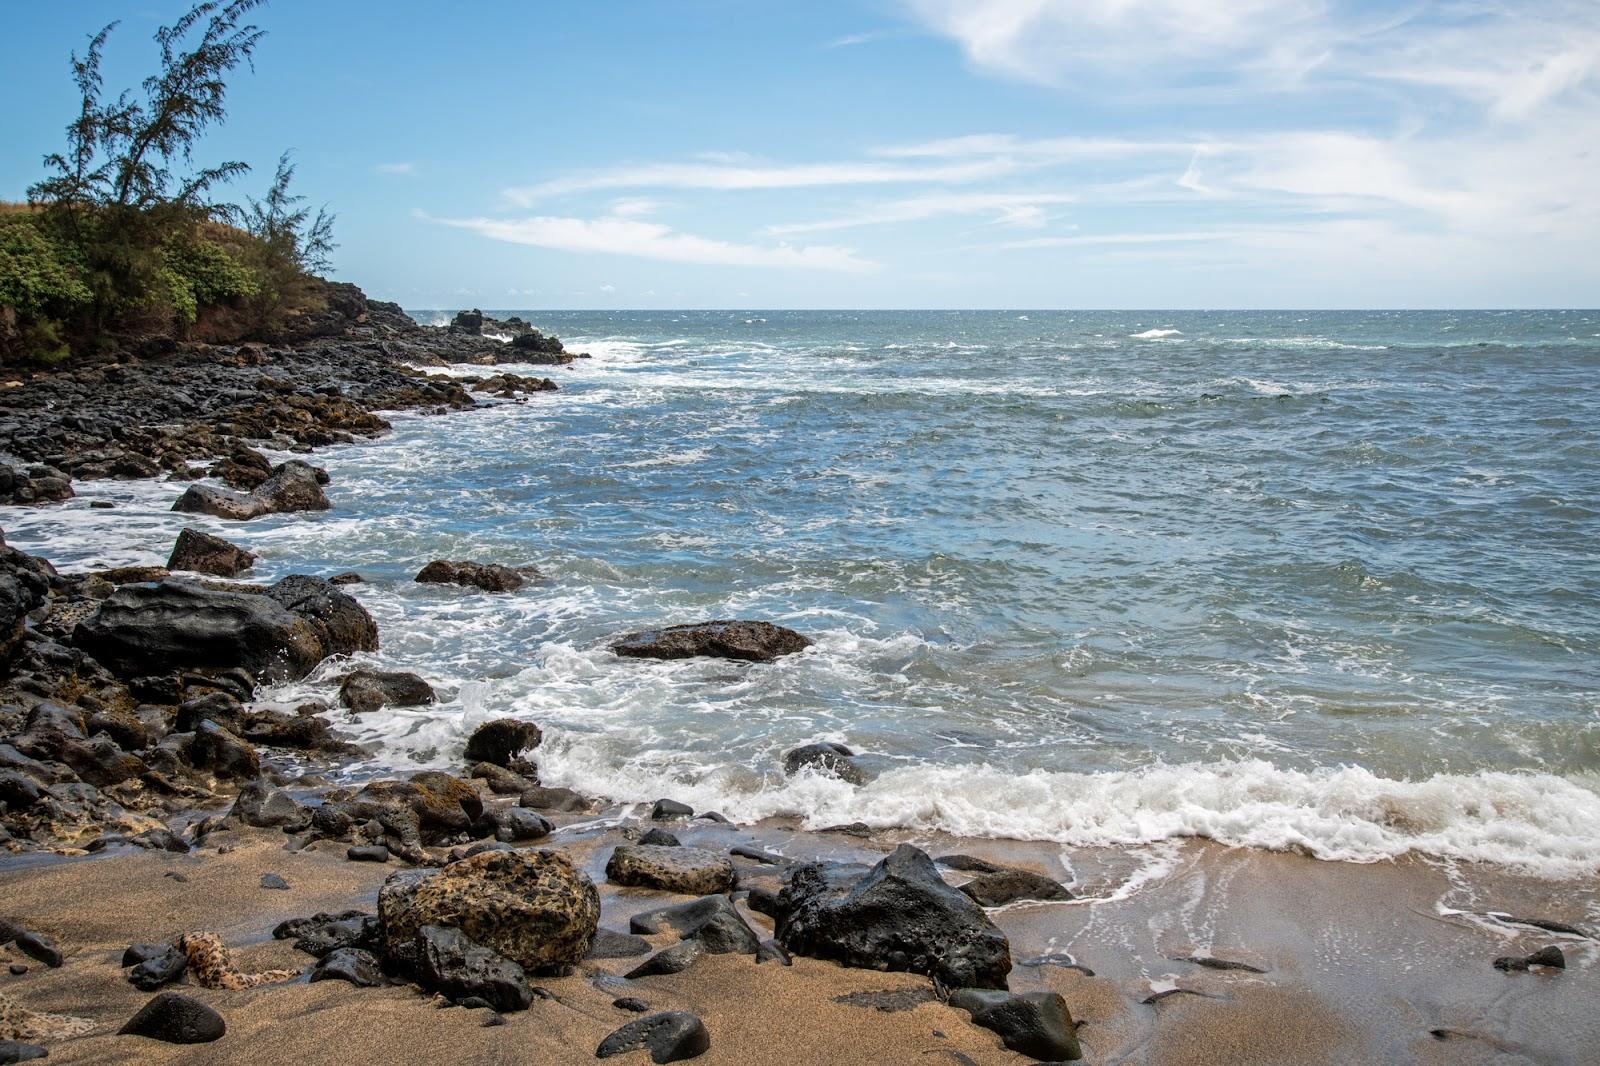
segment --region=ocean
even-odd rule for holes
[[[185,522],[223,534],[261,557],[251,579],[357,569],[384,642],[369,664],[423,673],[442,694],[438,705],[330,718],[366,751],[365,771],[458,766],[465,735],[489,717],[525,716],[546,730],[538,761],[543,781],[629,803],[671,796],[744,822],[791,814],[813,828],[848,822],[1076,845],[1140,844],[1191,836],[1361,862],[1414,853],[1568,879],[1600,868],[1600,312],[519,311],[587,358],[567,368],[504,368],[556,377],[562,391],[448,418],[398,414],[388,438],[319,450],[335,510],[231,523],[167,511],[180,488],[165,482],[79,482],[77,499],[55,508],[7,509],[6,540],[68,569],[162,561]],[[607,650],[612,637],[661,624],[730,617],[770,619],[814,636],[814,648],[771,665],[622,660]],[[411,582],[423,563],[439,557],[538,565],[546,580],[509,596]],[[849,744],[875,776],[864,786],[781,770],[784,751],[815,739]],[[284,706],[334,696],[327,664],[309,680],[263,693]]]

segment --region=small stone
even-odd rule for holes
[[[387,847],[380,845],[358,845],[347,848],[346,854],[348,861],[386,863],[390,860],[390,853]]]
[[[492,1013],[481,1023],[483,1027],[495,1027],[507,1024],[506,1019],[501,1015],[497,1013]]]
[[[653,1063],[661,1064],[693,1058],[705,1053],[710,1047],[709,1035],[700,1019],[690,1012],[673,1011],[648,1016],[625,1025],[607,1036],[596,1049],[596,1058],[605,1058],[641,1049],[649,1050]]]
[[[274,890],[288,890],[290,887],[289,883],[279,875],[272,873],[262,874],[260,881],[260,885],[263,889]]]
[[[656,827],[651,829],[639,838],[638,844],[643,845],[667,847],[680,847],[681,843],[675,835],[660,827]]]
[[[212,1008],[194,997],[174,992],[164,992],[153,998],[118,1031],[123,1035],[138,1035],[177,1044],[190,1044],[212,1042],[223,1036],[226,1028],[223,1018]]]
[[[17,1041],[0,1041],[0,1065],[19,1063],[41,1059],[48,1055],[48,1050],[41,1046]]]
[[[496,840],[502,842],[518,842],[540,839],[550,834],[554,827],[548,820],[531,810],[519,807],[511,807],[496,813]]]
[[[188,965],[187,955],[175,945],[167,945],[161,953],[145,959],[133,967],[127,978],[138,990],[149,992],[182,979],[187,971]]]
[[[691,817],[694,813],[693,808],[686,804],[670,799],[664,798],[657,801],[652,810],[651,815],[652,820],[665,820],[680,817]]]
[[[342,980],[358,987],[377,987],[386,983],[379,961],[372,953],[362,949],[345,947],[326,954],[317,964],[310,975],[310,981]]]
[[[696,940],[685,940],[655,954],[625,975],[628,980],[650,976],[678,974],[686,970],[707,952],[704,945]]]
[[[648,1011],[649,1007],[647,1003],[641,999],[634,997],[622,997],[613,1001],[613,1006],[630,1012],[641,1013]]]
[[[20,976],[26,974],[29,969],[26,965],[18,963],[12,963],[9,967],[9,972],[14,976]]]

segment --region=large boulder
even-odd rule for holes
[[[813,863],[798,867],[777,899],[776,939],[791,952],[862,968],[923,973],[950,987],[1004,988],[1011,965],[1008,940],[975,902],[943,881],[926,852],[904,843],[862,877],[856,868],[827,863]]]
[[[415,935],[409,969],[421,985],[453,1001],[480,1000],[503,1012],[528,1009],[533,995],[522,966],[477,943],[456,928],[425,924]]]
[[[701,848],[639,844],[623,844],[615,848],[606,868],[607,879],[618,885],[649,888],[689,895],[705,896],[731,891],[736,883],[736,871],[731,861],[720,853]]]
[[[435,560],[425,566],[415,577],[415,582],[424,583],[453,584],[478,588],[492,592],[510,592],[522,588],[527,582],[529,576],[537,576],[537,572],[531,568],[515,569],[498,564],[469,561]]]
[[[322,489],[322,476],[317,469],[299,460],[289,460],[275,467],[270,477],[251,491],[250,497],[263,503],[266,513],[286,513],[313,510],[329,510],[331,505]]]
[[[224,577],[233,577],[254,565],[255,555],[223,539],[185,526],[180,532],[167,563],[168,570],[180,570]]]
[[[224,519],[238,521],[246,521],[268,513],[264,503],[252,497],[212,486],[194,483],[188,487],[170,509],[176,513],[205,514]]]
[[[579,963],[587,954],[598,927],[601,900],[593,882],[563,855],[548,851],[484,851],[421,878],[395,875],[385,883],[378,900],[379,916],[391,951],[401,942],[410,941],[426,925],[457,929],[476,943],[534,972]]]
[[[385,706],[410,707],[427,705],[436,702],[436,693],[426,681],[414,673],[358,670],[344,676],[339,691],[340,701],[354,713],[367,713]]]
[[[377,649],[377,626],[358,602],[321,579],[292,575],[261,594],[247,591],[225,591],[182,580],[119,587],[91,616],[77,625],[72,641],[120,676],[141,677],[175,670],[242,667],[263,681],[298,680],[328,656]]]
[[[758,662],[769,662],[779,657],[801,651],[813,643],[810,639],[790,629],[762,621],[718,621],[680,625],[625,635],[611,646],[618,656],[672,660],[703,656]]]

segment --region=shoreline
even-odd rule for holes
[[[1595,890],[1410,857],[1363,867],[1190,840],[1131,849],[1078,848],[881,829],[862,837],[796,829],[783,819],[742,827],[686,823],[684,844],[748,844],[800,859],[876,860],[895,843],[912,841],[935,855],[966,850],[1063,880],[1081,897],[1068,903],[1012,904],[990,914],[1010,938],[1014,962],[1069,951],[1097,975],[1085,976],[1061,961],[1013,969],[1013,991],[1060,991],[1077,1021],[1088,1061],[1285,1061],[1347,1061],[1355,1054],[1411,1061],[1476,1061],[1507,1052],[1575,1064],[1600,1045],[1600,1032],[1578,1006],[1593,995],[1594,940],[1437,912],[1445,899],[1592,928],[1600,912]],[[281,831],[219,825],[184,855],[111,843],[103,856],[0,865],[0,880],[14,900],[6,916],[48,932],[69,954],[61,970],[35,966],[3,987],[25,1007],[95,1018],[93,1034],[51,1045],[52,1059],[111,1062],[135,1053],[162,1062],[151,1043],[108,1035],[141,1002],[107,954],[132,942],[210,928],[260,966],[303,965],[306,960],[269,936],[277,921],[319,910],[370,909],[378,884],[391,869],[344,861],[344,844],[325,839],[288,852]],[[698,1011],[714,1034],[707,1062],[906,1061],[1023,1061],[951,1008],[932,1000],[895,1012],[834,1002],[836,994],[930,987],[924,977],[847,969],[805,958],[766,992],[736,956],[680,975],[645,979],[652,1003]],[[455,1041],[482,1040],[464,1061],[498,1061],[514,1045],[518,1061],[588,1061],[589,1047],[627,1018],[594,995],[628,965],[584,963],[578,974],[550,983],[554,998],[508,1018],[506,1031],[451,1019],[443,1028],[412,989],[356,990],[338,981],[207,996],[238,1028],[207,1052],[219,1061],[265,1061],[282,1051],[282,1017],[313,1009],[319,1018],[296,1034],[309,1061],[383,1061],[401,1044],[329,1047],[335,1036],[375,1009],[405,1042],[434,1040],[430,1060]],[[638,835],[650,822],[615,806],[581,819],[545,810],[558,828],[538,845],[572,853],[603,892],[602,924],[617,929],[634,912],[661,903],[661,894],[609,886],[604,870],[608,847]],[[1566,973],[1505,975],[1489,967],[1492,956],[1552,944],[1569,951]],[[415,406],[441,412],[466,408],[462,386],[413,378]],[[187,465],[219,435],[161,433],[162,462]],[[335,374],[360,372],[365,354],[395,366],[391,334],[372,351],[328,355]],[[1258,965],[1263,976],[1172,961],[1184,951]],[[211,799],[183,795],[179,808],[219,814],[234,790],[225,785]],[[1354,958],[1376,958],[1397,941],[1407,949],[1405,966],[1351,965]],[[256,390],[264,423],[284,430],[270,390]],[[349,429],[302,426],[292,446],[310,449],[316,436]],[[255,881],[263,872],[280,872],[290,891],[262,891]],[[181,883],[160,874],[193,867],[204,874]],[[110,469],[136,452],[83,460]],[[329,421],[356,417],[335,402],[326,407]],[[767,936],[765,918],[746,908],[744,917]],[[499,388],[514,395],[528,379],[513,379]],[[388,380],[389,395],[404,395],[405,383]],[[129,922],[128,911],[154,912]]]

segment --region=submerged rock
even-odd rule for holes
[[[980,873],[967,883],[960,886],[959,890],[984,907],[998,907],[1020,900],[1061,901],[1073,899],[1071,892],[1057,881],[1031,871],[1016,869],[1004,869],[989,873]]]
[[[542,732],[535,723],[519,719],[501,718],[483,723],[474,730],[466,743],[465,757],[468,762],[485,762],[501,767],[507,767],[520,753],[537,747],[542,742]]]
[[[818,773],[837,777],[851,784],[862,785],[867,782],[867,774],[854,760],[855,753],[845,745],[829,742],[820,742],[802,746],[791,750],[784,755],[784,772],[790,777],[804,769],[810,769]]]
[[[464,859],[418,880],[399,874],[387,880],[379,896],[379,917],[390,944],[411,939],[425,924],[457,928],[477,943],[533,971],[575,963],[586,957],[598,926],[600,906],[598,893],[590,879],[561,854],[545,851],[489,851]]]
[[[810,639],[790,629],[762,621],[717,621],[680,625],[628,634],[614,643],[611,649],[620,656],[637,658],[678,659],[704,656],[756,662],[770,662],[782,656],[801,651],[813,644]]]
[[[414,673],[359,670],[344,675],[340,683],[339,700],[354,713],[368,713],[386,706],[408,707],[428,705],[437,701],[436,693],[426,681]]]
[[[415,577],[415,581],[422,583],[444,583],[475,587],[492,592],[509,592],[518,590],[526,584],[529,576],[537,576],[537,572],[527,568],[520,570],[497,564],[490,564],[468,561],[435,560],[426,565]]]
[[[852,867],[814,862],[797,868],[778,898],[777,940],[793,953],[837,961],[849,966],[923,973],[951,987],[1003,988],[1011,965],[1008,941],[976,903],[941,880],[930,858],[918,848],[904,844],[862,876]]]

